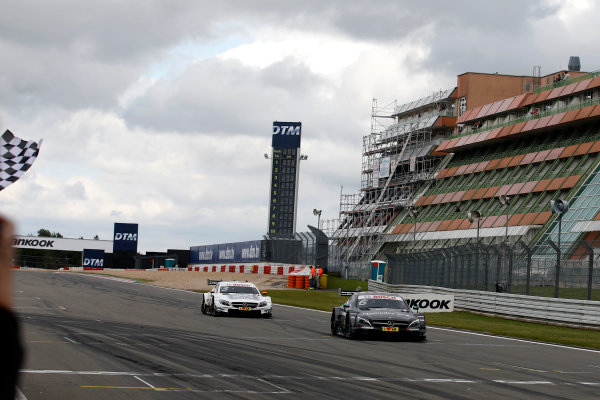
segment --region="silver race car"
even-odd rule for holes
[[[268,292],[260,292],[254,284],[249,282],[233,281],[218,281],[212,290],[203,294],[201,309],[202,314],[209,314],[213,316],[239,314],[261,316],[267,318],[272,317],[272,304],[270,296],[264,296]]]

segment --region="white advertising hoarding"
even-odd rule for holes
[[[81,251],[85,249],[94,249],[103,250],[108,253],[112,253],[113,241],[105,240],[79,239],[72,239],[48,237],[20,236],[15,236],[13,240],[13,248],[29,249],[52,250]]]
[[[407,293],[400,295],[412,309],[415,306],[419,307],[419,312],[454,312],[454,295],[443,295],[432,293]]]

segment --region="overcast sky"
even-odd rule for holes
[[[270,164],[262,155],[270,151],[272,121],[302,121],[302,153],[309,155],[300,168],[297,231],[307,231],[306,224],[316,225],[313,208],[323,209],[322,220],[338,218],[340,187],[347,194],[360,190],[362,136],[369,134],[372,98],[384,105],[396,100],[401,104],[456,85],[456,75],[466,72],[530,75],[535,65],[541,66],[542,75],[566,68],[570,56],[580,56],[583,71],[600,70],[597,40],[600,2],[588,1],[388,1],[256,0],[218,1],[190,0],[18,1],[0,0],[0,134],[7,129],[23,139],[44,140],[36,163],[19,181],[0,192],[0,211],[16,220],[19,235],[35,234],[40,227],[72,237],[112,239],[113,222],[139,223],[139,251],[146,252],[197,245],[261,239],[267,230]]]

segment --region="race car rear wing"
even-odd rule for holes
[[[342,290],[340,287],[338,290],[339,296],[351,296],[355,293],[361,292],[361,290],[353,290],[355,291],[349,290]]]

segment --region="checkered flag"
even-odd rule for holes
[[[33,141],[25,141],[15,136],[7,129],[4,134],[0,137],[0,191],[16,181],[29,169],[37,157],[42,140],[40,139],[39,144]]]

